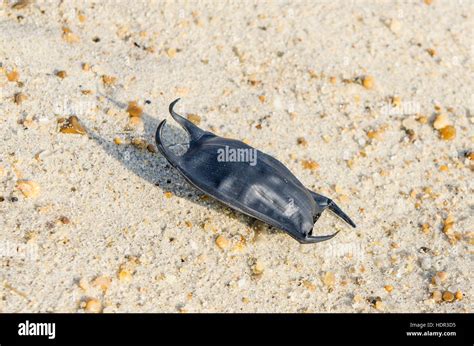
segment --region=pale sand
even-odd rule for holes
[[[38,2],[19,9],[11,9],[12,2],[4,1],[0,8],[0,139],[0,195],[5,199],[0,204],[0,312],[81,312],[89,299],[97,299],[104,312],[472,312],[473,163],[464,154],[473,150],[473,1],[394,1],[340,1],[248,2],[115,2]],[[167,112],[168,104],[177,97],[183,97],[176,110],[184,114],[195,113],[201,117],[201,127],[229,137],[241,139],[281,160],[305,185],[336,200],[359,226],[354,231],[328,212],[316,223],[314,233],[320,235],[341,231],[332,241],[313,245],[301,245],[286,234],[257,223],[210,200],[206,200],[168,165],[162,156],[126,144],[134,137],[154,143],[154,132],[160,120],[169,119],[168,142],[182,142],[186,139]],[[75,114],[87,129],[87,136],[58,133],[57,118]],[[457,131],[454,140],[442,141],[433,126],[437,106]],[[134,99],[143,107],[143,129],[124,132],[129,120],[125,105]],[[20,178],[37,182],[41,189],[37,197],[25,198],[15,186]],[[439,303],[431,299],[432,291],[462,291],[463,300]],[[371,91],[353,80],[360,75],[373,75],[374,87]],[[448,277],[434,286],[430,280],[437,271],[446,271]],[[386,103],[395,94],[402,103],[390,113]],[[443,222],[450,213],[455,221],[447,234],[443,234]],[[229,240],[229,246],[222,251],[214,241],[220,235]],[[4,74],[17,69],[20,83],[8,81]],[[22,91],[28,98],[19,105],[13,103],[13,95]],[[305,169],[302,161],[311,159],[320,165],[316,170]],[[117,77],[114,86],[104,86],[101,75]],[[94,284],[95,277],[110,277],[103,280],[104,291]],[[380,129],[379,138],[369,139],[366,133]],[[62,80],[54,73],[64,69],[68,76]],[[426,124],[415,121],[421,114],[429,118]],[[297,144],[298,136],[307,140],[307,147]],[[18,247],[26,251],[26,256],[9,250]],[[82,62],[91,64],[91,71],[82,71]],[[57,221],[62,215],[70,220],[69,225]],[[425,222],[431,227],[426,234],[420,228]],[[121,137],[125,144],[115,145],[113,138]],[[63,38],[63,26],[72,31]],[[384,288],[387,284],[393,286],[391,294]],[[413,141],[403,126],[412,130]],[[89,96],[81,90],[94,90]]]

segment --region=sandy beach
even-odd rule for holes
[[[466,0],[354,1],[1,1],[0,12],[0,312],[468,312],[473,313],[474,163],[473,25],[474,2]],[[168,105],[179,96],[176,111],[206,130],[250,144],[284,163],[307,187],[333,199],[358,224],[355,230],[326,210],[314,227],[315,236],[341,231],[330,241],[309,245],[301,245],[284,232],[232,210],[191,187],[156,149],[155,132],[160,120],[168,119],[164,139],[179,150],[188,139],[168,112]]]

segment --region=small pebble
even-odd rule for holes
[[[379,139],[381,138],[380,133],[381,132],[374,130],[372,130],[367,132],[367,137],[371,139]]]
[[[127,130],[131,130],[136,129],[141,126],[142,126],[143,122],[140,117],[130,117],[127,126]]]
[[[82,135],[86,134],[86,132],[85,128],[81,125],[77,116],[71,116],[66,120],[62,119],[59,120],[63,122],[62,123],[60,127],[60,131],[61,133],[70,134],[78,134]]]
[[[102,305],[100,301],[96,299],[89,299],[86,304],[85,307],[85,311],[91,313],[98,313],[102,312]]]
[[[18,0],[12,5],[12,9],[13,9],[17,10],[22,9],[29,5],[31,2],[31,0]]]
[[[449,121],[447,115],[443,114],[439,114],[433,123],[433,127],[438,130],[440,130],[445,127],[449,125]]]
[[[265,102],[266,98],[264,95],[261,95],[258,97],[260,102],[263,103]]]
[[[136,101],[130,101],[128,104],[127,112],[128,112],[130,117],[139,117],[142,115],[143,111],[143,109],[139,106],[138,105]]]
[[[315,71],[311,69],[309,71],[308,69],[308,73],[310,77],[310,78],[314,79],[318,78],[318,76],[316,72],[317,71]]]
[[[85,22],[87,18],[86,17],[82,11],[81,10],[78,14],[78,19],[80,23],[84,23]]]
[[[372,89],[374,86],[374,78],[371,76],[364,76],[362,79],[362,85],[367,89]]]
[[[132,278],[132,274],[126,269],[120,269],[120,271],[118,273],[118,279],[121,281],[126,282],[130,282]]]
[[[256,74],[253,74],[248,77],[248,82],[253,86],[257,86],[261,84],[261,81],[257,78]]]
[[[326,272],[323,276],[322,280],[325,285],[329,287],[330,287],[334,286],[335,282],[335,277],[334,273],[330,272]]]
[[[455,294],[456,301],[457,300],[459,301],[463,299],[463,294],[462,292],[458,290]]]
[[[68,43],[75,43],[79,42],[79,36],[75,35],[69,28],[65,27],[63,27],[63,31],[62,38]]]
[[[9,82],[17,82],[19,78],[19,73],[15,70],[14,70],[10,72],[6,75]]]
[[[390,30],[394,33],[399,33],[401,29],[402,26],[400,21],[396,20],[397,19],[392,19],[389,26]]]
[[[445,282],[448,276],[448,274],[446,272],[440,271],[442,272],[437,272],[435,276],[433,277],[432,281],[434,284],[438,282],[438,278],[440,282]]]
[[[14,95],[14,102],[18,105],[19,105],[28,98],[27,97],[24,93],[19,92]]]
[[[439,291],[436,291],[432,292],[432,299],[436,302],[440,302],[442,299],[442,293]]]
[[[456,136],[456,130],[453,126],[449,125],[439,130],[440,135],[441,139],[448,141],[449,140],[453,140]]]
[[[398,96],[394,96],[391,98],[391,102],[392,106],[396,107],[400,107],[401,105],[401,98]]]
[[[165,191],[164,196],[169,199],[170,198],[173,196],[172,192],[166,192]]]
[[[166,50],[166,54],[167,54],[169,58],[174,58],[176,56],[177,52],[178,51],[174,48],[169,48]]]
[[[430,225],[426,223],[421,226],[422,230],[423,233],[425,234],[429,234],[430,230]]]
[[[303,147],[307,147],[308,145],[308,143],[304,137],[301,137],[297,138],[297,144]]]
[[[389,293],[391,293],[393,290],[393,286],[391,285],[388,285],[384,286],[384,289]]]
[[[414,130],[416,128],[417,124],[417,122],[412,118],[407,118],[402,121],[402,125],[405,129],[410,130]]]
[[[302,165],[304,169],[312,170],[316,170],[319,169],[320,165],[316,162],[312,160],[308,159],[310,160],[304,160],[302,161]]]
[[[436,50],[432,48],[428,48],[427,50],[426,48],[426,52],[432,57],[434,57],[436,54]]]
[[[54,74],[58,77],[62,79],[66,78],[67,76],[67,72],[63,70],[59,71],[58,71]]]
[[[223,250],[229,247],[230,243],[230,241],[225,237],[221,235],[219,235],[215,240],[216,245],[221,249]]]
[[[105,75],[102,76],[102,81],[104,85],[109,86],[111,86],[115,84],[117,79],[116,77]]]
[[[89,288],[88,282],[85,278],[81,278],[78,283],[78,285],[83,291],[87,291]]]
[[[131,140],[131,144],[137,148],[142,150],[147,148],[148,143],[144,140],[139,138],[134,138]]]
[[[210,222],[205,222],[202,224],[202,228],[206,231],[209,232],[216,233],[217,231],[216,227]],[[203,195],[206,197],[208,196]]]
[[[59,219],[59,220],[61,223],[67,225],[65,224],[70,224],[70,222],[71,222],[69,218],[65,216],[61,216]]]
[[[121,138],[119,137],[115,137],[114,140],[113,140],[116,145],[121,145],[123,142]]]
[[[452,302],[454,299],[455,298],[453,293],[449,291],[445,291],[442,296],[443,300],[444,301],[448,302]]]
[[[147,146],[147,150],[151,153],[157,153],[157,151],[156,147],[152,144],[148,144]]]
[[[424,116],[425,115],[420,115],[422,116],[417,117],[417,121],[422,124],[424,124],[428,123],[428,117]]]
[[[18,181],[16,186],[19,191],[27,198],[34,198],[38,196],[40,191],[40,189],[39,184],[33,181],[29,180],[22,180]]]
[[[444,220],[443,227],[443,233],[448,234],[448,235],[452,233],[452,229],[454,225],[455,221],[453,216],[451,215],[450,215]]]

